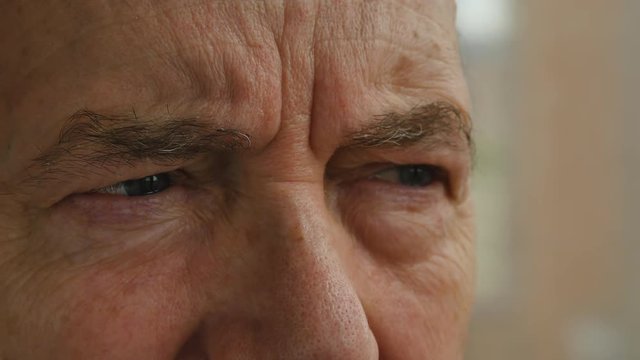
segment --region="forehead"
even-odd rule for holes
[[[231,53],[252,53],[257,55],[276,49],[281,50],[292,43],[300,43],[299,50],[320,49],[339,50],[342,43],[352,51],[376,49],[388,55],[399,52],[421,52],[423,57],[444,58],[455,56],[454,41],[454,0],[398,1],[360,1],[338,2],[321,1],[279,2],[227,1],[107,1],[53,0],[48,2],[4,2],[0,5],[2,30],[0,39],[3,50],[0,60],[10,71],[2,74],[3,78],[24,78],[35,72],[44,72],[50,67],[60,70],[73,70],[78,74],[87,74],[92,72],[126,70],[128,65],[142,67],[158,62],[191,57],[209,60],[207,64],[221,63]],[[297,34],[285,35],[287,28],[297,29]]]
[[[233,1],[117,1],[52,0],[48,2],[3,2],[0,6],[0,48],[0,62],[7,71],[0,72],[0,110],[11,123],[0,124],[4,134],[31,132],[55,132],[61,125],[53,119],[62,119],[80,108],[116,110],[167,108],[187,104],[207,107],[207,111],[234,110],[234,121],[241,123],[250,111],[268,129],[277,129],[276,118],[285,97],[300,97],[299,103],[312,102],[307,97],[321,97],[319,103],[348,112],[366,108],[366,104],[344,105],[355,98],[385,106],[413,98],[445,96],[465,107],[466,98],[458,61],[454,25],[455,2],[451,0],[397,1],[293,1],[275,2]],[[299,84],[283,84],[286,73],[301,74]],[[284,87],[289,87],[288,95],[284,95]]]

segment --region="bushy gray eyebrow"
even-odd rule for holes
[[[99,114],[85,108],[71,115],[59,135],[57,142],[35,159],[32,168],[37,170],[39,177],[53,177],[57,174],[73,172],[80,167],[86,171],[96,168],[115,167],[123,165],[132,165],[140,161],[147,161],[160,165],[172,164],[178,161],[192,159],[199,155],[212,152],[223,152],[251,148],[251,136],[239,130],[224,128],[212,128],[204,121],[196,117],[156,119],[140,119],[134,111],[125,115],[111,115]]]
[[[50,179],[59,179],[68,174],[82,175],[124,165],[132,166],[141,161],[146,161],[161,165],[167,165],[194,158],[200,155],[213,152],[228,152],[252,147],[252,139],[250,135],[235,129],[211,127],[208,122],[196,117],[149,119],[139,118],[133,109],[129,115],[105,115],[86,109],[82,109],[73,114],[62,129],[55,144],[35,159],[29,171],[31,180],[42,181]],[[347,135],[342,150],[353,148],[377,148],[404,147],[419,143],[429,148],[443,147],[473,151],[470,122],[461,110],[447,102],[434,102],[418,106],[406,112],[389,112],[375,117],[369,125]]]
[[[376,117],[369,126],[349,134],[346,147],[370,148],[410,146],[419,142],[428,148],[445,147],[463,150],[467,149],[473,152],[473,144],[471,123],[468,117],[462,110],[447,102],[432,102],[415,107],[405,112],[389,112]]]

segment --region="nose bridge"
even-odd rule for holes
[[[272,191],[268,205],[259,241],[267,243],[266,261],[271,277],[264,290],[269,309],[266,321],[272,325],[271,340],[280,345],[282,354],[295,354],[295,358],[321,357],[326,358],[365,359],[376,358],[377,347],[368,326],[364,311],[357,295],[341,265],[334,244],[346,240],[346,235],[332,218],[326,208],[322,188],[306,183],[284,183],[270,186],[268,191]]]

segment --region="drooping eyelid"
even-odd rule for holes
[[[374,179],[379,179],[379,175],[395,171],[399,171],[401,167],[408,166],[416,166],[425,167],[433,176],[433,181],[447,182],[448,175],[445,170],[439,167],[427,164],[404,164],[400,165],[392,164],[387,167],[371,175],[368,179],[376,180]]]
[[[356,171],[368,172],[377,170],[380,171],[388,167],[408,165],[424,165],[441,168],[445,171],[453,171],[455,167],[459,165],[455,156],[450,156],[447,154],[435,152],[413,151],[409,149],[388,149],[385,151],[364,149],[360,151],[340,152],[335,154],[327,164],[327,175],[331,177],[342,172],[351,172]]]
[[[409,165],[426,165],[437,169],[438,180],[445,185],[448,197],[455,199],[463,197],[471,168],[471,159],[466,154],[445,149],[429,151],[422,151],[418,148],[405,148],[399,149],[391,148],[384,151],[364,149],[360,151],[338,152],[327,163],[326,176],[329,181],[336,182],[352,180],[362,178],[368,173],[382,170],[386,167]]]
[[[25,200],[35,207],[47,209],[75,194],[89,193],[127,180],[136,179],[155,174],[172,172],[178,175],[189,173],[181,170],[191,166],[202,159],[198,158],[185,162],[177,162],[170,164],[157,164],[150,161],[141,161],[119,166],[106,166],[99,169],[87,168],[82,171],[78,170],[73,173],[54,174],[50,177],[41,181],[31,183],[27,185],[28,193],[25,189]]]
[[[438,184],[444,188],[448,196],[451,191],[451,185],[448,174],[444,169],[428,164],[404,164],[400,165],[392,164],[386,164],[386,167],[379,171],[372,173],[368,176],[363,178],[357,178],[351,181],[362,181],[376,183],[389,187],[403,188],[407,191],[424,191]],[[387,181],[377,177],[378,174],[393,171],[399,171],[400,168],[407,165],[412,166],[425,166],[429,168],[429,171],[432,171],[433,179],[427,186],[409,186],[394,182]]]
[[[472,159],[467,151],[457,151],[448,147],[436,148],[425,148],[419,144],[408,147],[397,147],[391,146],[387,148],[365,148],[340,150],[335,153],[328,162],[328,167],[345,168],[352,168],[359,167],[365,164],[382,163],[390,163],[399,165],[418,164],[429,164],[447,169],[451,167],[471,167]]]
[[[129,181],[139,181],[151,176],[168,175],[169,177],[169,188],[177,184],[183,183],[186,176],[185,174],[178,170],[178,171],[160,173],[152,174],[145,176],[141,178],[129,179],[112,184],[89,192],[90,193],[96,193],[108,195],[121,196],[130,196],[125,189],[125,183]],[[147,196],[154,195],[157,193],[153,194],[147,194]],[[158,193],[164,192],[159,190]]]

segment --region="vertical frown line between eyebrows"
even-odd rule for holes
[[[80,175],[98,171],[107,167],[122,165],[132,165],[137,162],[147,161],[160,165],[168,165],[181,160],[188,160],[202,154],[214,152],[228,152],[252,147],[252,136],[238,130],[210,126],[210,122],[198,117],[170,117],[151,119],[139,118],[134,110],[124,115],[104,115],[83,108],[72,115],[60,132],[56,143],[36,157],[27,171],[30,180],[44,180],[72,173]],[[446,102],[436,102],[417,106],[406,112],[389,112],[375,117],[371,125],[349,135],[345,148],[398,147],[422,143],[428,148],[446,147],[452,149],[473,151],[470,121],[462,110]]]
[[[45,172],[60,171],[79,166],[101,167],[123,165],[130,165],[138,161],[149,161],[160,165],[167,164],[180,160],[187,160],[208,152],[227,152],[251,147],[252,143],[251,136],[238,130],[223,128],[212,128],[207,122],[197,117],[145,119],[139,118],[134,111],[126,115],[104,115],[84,109],[73,114],[62,129],[56,143],[33,160],[35,165]]]

